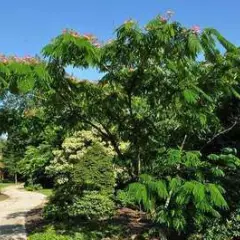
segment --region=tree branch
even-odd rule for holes
[[[238,121],[235,121],[229,128],[225,129],[222,131],[216,134],[204,145],[203,146],[200,150],[204,149],[207,145],[214,141],[215,139],[224,134],[227,133],[233,129],[238,123]]]
[[[120,150],[116,141],[115,140],[114,135],[109,131],[107,127],[106,127],[102,124],[100,123],[103,128],[105,131],[105,132],[99,127],[90,121],[86,119],[83,119],[86,123],[90,125],[98,131],[101,135],[109,140],[115,151],[121,159],[123,159],[123,155]]]
[[[186,142],[187,136],[188,135],[185,135],[182,143],[180,147],[181,152],[182,151]]]

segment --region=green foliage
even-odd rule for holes
[[[232,154],[233,150],[225,148],[224,153],[217,155],[210,154],[208,158],[214,162],[206,161],[198,151],[187,151],[171,149],[164,156],[161,155],[159,164],[162,171],[158,172],[158,177],[149,176],[145,174],[140,176],[138,182],[130,184],[128,189],[129,199],[133,199],[138,204],[142,205],[146,211],[150,213],[155,221],[171,229],[171,228],[180,232],[185,231],[191,232],[194,229],[201,229],[213,218],[220,218],[221,214],[221,210],[227,210],[228,206],[224,194],[231,191],[229,188],[223,189],[223,178],[227,173],[229,166],[233,170],[238,168],[239,159]]]
[[[6,89],[15,94],[25,94],[30,92],[34,89],[49,83],[51,82],[50,76],[46,70],[46,64],[38,59],[27,57],[23,58],[15,59],[15,57],[3,57],[5,58],[4,62],[0,61],[0,89],[1,95]]]
[[[143,204],[146,210],[153,211],[156,207],[156,199],[163,199],[161,200],[167,199],[168,195],[167,189],[165,181],[157,180],[156,180],[152,177],[148,175],[145,174],[140,176],[139,182],[130,184],[128,192],[130,196],[130,199],[134,197],[138,204]]]
[[[96,41],[95,37],[91,35],[87,36],[88,35],[81,36],[77,33],[71,30],[69,30],[55,38],[53,42],[44,47],[43,52],[44,56],[56,59],[61,59],[62,64],[67,64],[75,66],[88,67],[95,64],[98,59],[98,49],[93,45]],[[71,51],[71,54],[68,52]]]

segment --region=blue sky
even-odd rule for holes
[[[101,40],[106,40],[113,37],[113,32],[116,27],[131,17],[143,25],[149,20],[158,14],[163,13],[169,9],[175,11],[174,19],[179,21],[187,26],[198,25],[202,28],[207,27],[213,27],[218,29],[221,33],[235,44],[240,45],[240,22],[239,17],[240,1],[238,0],[178,0],[86,0],[88,1],[76,0],[2,0],[0,7],[0,28],[1,32],[0,43],[0,53],[8,54],[25,55],[34,55],[40,52],[43,46],[47,44],[52,38],[60,33],[65,28],[72,28],[82,33],[93,33]],[[76,73],[83,78],[94,80],[98,78],[99,74],[93,70],[90,70]]]

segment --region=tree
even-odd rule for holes
[[[49,66],[50,74],[54,81],[54,96],[58,98],[61,103],[61,111],[66,112],[79,122],[95,128],[100,136],[110,141],[120,160],[128,164],[132,177],[137,176],[149,166],[149,161],[155,158],[159,148],[166,145],[171,146],[180,145],[183,138],[186,134],[191,141],[186,141],[185,149],[198,148],[207,142],[211,137],[212,132],[219,132],[223,129],[216,113],[225,97],[234,92],[238,82],[237,68],[233,65],[230,51],[238,51],[235,47],[220,35],[216,30],[207,29],[202,32],[196,27],[188,29],[175,22],[170,22],[170,16],[163,18],[158,16],[147,24],[146,29],[141,29],[132,19],[126,22],[116,30],[116,39],[99,47],[95,43],[95,38],[91,35],[80,35],[71,30],[67,30],[43,49],[43,54],[50,59]],[[64,69],[68,64],[77,67],[84,67],[95,66],[106,75],[97,83],[91,83],[67,77]],[[130,141],[129,153],[123,154],[119,148],[119,141]],[[226,49],[226,54],[222,54],[216,47],[215,36]],[[205,57],[204,61],[199,61],[198,56],[202,53]],[[228,62],[227,68],[224,63]]]

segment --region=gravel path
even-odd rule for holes
[[[45,196],[42,194],[33,192],[25,191],[22,185],[15,185],[4,188],[1,192],[9,197],[8,199],[0,202],[0,240],[26,240],[27,238],[26,234],[25,221],[25,216],[27,212],[33,209],[41,204],[45,201]]]

